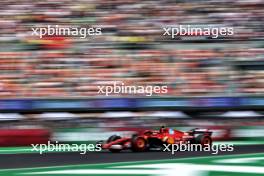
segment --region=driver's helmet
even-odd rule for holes
[[[174,134],[174,130],[171,128],[169,128],[169,134],[172,135]]]

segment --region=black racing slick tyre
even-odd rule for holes
[[[133,152],[142,152],[147,150],[147,141],[142,137],[137,136],[133,136],[131,143],[132,144],[131,148]]]
[[[209,136],[202,135],[198,135],[195,140],[196,140],[196,143],[199,144],[200,144],[204,147],[209,146],[207,145],[211,146],[212,144],[212,138]]]

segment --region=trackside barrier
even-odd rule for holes
[[[47,143],[49,140],[51,135],[49,131],[45,129],[0,129],[0,146],[25,146],[33,144],[38,144]]]

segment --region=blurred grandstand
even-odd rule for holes
[[[258,95],[263,94],[264,80],[263,64],[264,52],[263,46],[264,26],[263,1],[215,1],[211,0],[205,1],[181,1],[177,2],[168,0],[151,1],[125,0],[114,1],[110,0],[85,0],[71,1],[67,0],[55,1],[35,1],[23,0],[19,2],[11,0],[5,0],[0,2],[1,15],[0,48],[0,98],[37,97],[74,97],[97,96],[97,85],[109,84],[109,82],[122,80],[126,85],[167,85],[170,91],[163,96],[249,95]],[[175,24],[194,24],[231,26],[235,29],[235,35],[225,39],[212,40],[191,38],[187,39],[170,40],[162,36],[162,27]],[[44,25],[79,26],[103,27],[103,36],[92,36],[86,39],[75,37],[57,36],[41,39],[31,35],[31,28]],[[129,96],[120,94],[114,96]]]

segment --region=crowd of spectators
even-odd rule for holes
[[[206,0],[202,1],[182,0],[178,1],[166,0],[78,0],[74,1],[68,0],[45,0],[41,1],[25,0],[18,1],[10,0],[2,0],[0,6],[0,98],[35,97],[70,97],[99,96],[97,86],[110,84],[116,81],[121,81],[128,85],[151,85],[168,86],[168,93],[161,96],[190,96],[260,94],[264,94],[264,51],[263,44],[257,47],[247,46],[248,43],[262,43],[264,36],[264,2],[255,0],[249,1],[236,1],[226,0],[222,1]],[[179,39],[172,41],[162,35],[164,26],[180,24],[211,25],[234,27],[235,34],[227,38],[221,43],[244,43],[243,47],[210,48],[204,49],[191,48],[179,49],[173,46],[179,46],[186,42],[195,42],[197,46],[210,41],[213,46],[217,42],[209,39],[189,40]],[[48,25],[72,26],[87,27],[101,27],[103,35],[97,36],[91,36],[84,38],[69,36],[52,36],[40,39],[36,36],[32,36],[32,27],[38,27]],[[116,96],[129,96],[120,94]],[[164,47],[169,44],[168,48]]]

